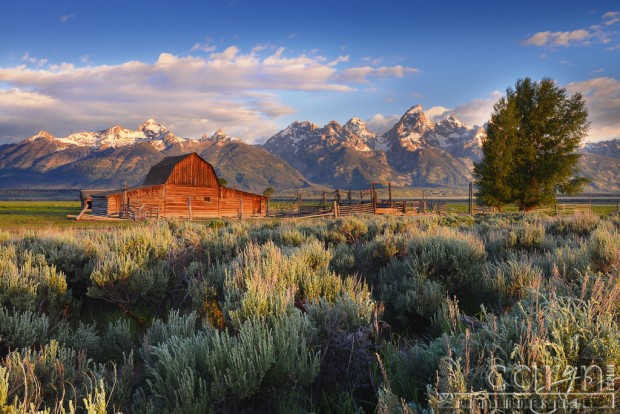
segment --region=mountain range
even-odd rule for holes
[[[199,154],[214,166],[219,176],[225,178],[229,186],[259,193],[271,186],[280,192],[300,188],[319,190],[331,188],[356,189],[367,188],[370,182],[390,183],[399,187],[443,188],[448,192],[463,192],[472,177],[472,164],[481,158],[481,143],[486,138],[485,127],[470,127],[452,117],[436,122],[431,121],[417,104],[407,111],[393,127],[381,135],[370,131],[362,120],[354,118],[342,125],[333,120],[323,127],[307,121],[293,123],[268,139],[261,145],[249,145],[220,131],[197,139],[181,138],[153,119],[149,119],[135,130],[125,129],[119,125],[97,132],[78,132],[62,138],[43,131],[18,143],[0,146],[0,188],[115,188],[125,185],[140,185],[151,166],[166,156],[195,152]],[[587,144],[580,149],[582,155],[580,163],[583,174],[592,180],[587,192],[620,192],[620,139]]]

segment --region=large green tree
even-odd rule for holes
[[[580,191],[588,180],[578,176],[578,163],[580,155],[576,151],[588,131],[587,111],[583,97],[578,93],[568,97],[565,89],[559,87],[554,80],[547,78],[537,82],[526,78],[517,81],[514,88],[509,87],[505,95],[496,103],[487,130],[487,137],[482,146],[483,157],[474,167],[478,198],[485,204],[501,209],[506,204],[516,204],[520,210],[528,211],[539,206],[553,204],[557,193],[573,194]]]

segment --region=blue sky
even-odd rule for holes
[[[188,1],[133,0],[98,2],[86,1],[34,1],[4,2],[0,19],[0,143],[23,139],[42,129],[60,137],[81,130],[99,130],[117,123],[132,129],[148,118],[155,118],[181,136],[197,137],[220,128],[249,142],[260,142],[295,120],[309,120],[322,125],[333,119],[343,123],[357,115],[379,132],[387,128],[411,106],[420,103],[434,120],[451,114],[471,125],[485,122],[499,96],[520,77],[552,77],[570,92],[583,92],[589,105],[592,140],[620,137],[620,3],[616,1],[354,1]]]

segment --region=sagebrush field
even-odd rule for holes
[[[284,412],[382,413],[439,411],[442,393],[488,392],[495,386],[486,380],[494,366],[620,366],[620,282],[620,218],[583,215],[556,218],[512,213],[483,217],[461,216],[377,217],[281,222],[212,222],[160,221],[125,228],[89,230],[53,229],[0,233],[0,412],[175,413]],[[563,372],[546,373],[548,381],[560,379]]]

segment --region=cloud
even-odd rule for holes
[[[419,71],[418,69],[411,67],[407,67],[399,65],[394,66],[387,66],[376,68],[369,66],[359,67],[346,69],[339,75],[339,79],[344,82],[361,83],[368,83],[370,82],[369,78],[389,78],[387,77],[401,78],[408,74],[415,73]]]
[[[295,108],[283,102],[282,94],[291,91],[327,91],[333,93],[355,92],[355,83],[369,83],[372,78],[392,77],[397,78],[412,72],[412,68],[365,66],[360,73],[353,77],[344,74],[356,67],[343,69],[338,66],[348,61],[347,55],[330,59],[302,54],[289,54],[282,48],[258,47],[246,52],[234,45],[220,51],[201,57],[161,53],[155,62],[130,61],[115,65],[76,66],[71,63],[52,64],[25,54],[22,66],[0,67],[0,88],[0,140],[11,141],[27,137],[13,135],[27,124],[33,133],[42,128],[60,136],[79,130],[95,130],[119,123],[129,128],[134,128],[149,117],[154,117],[180,136],[198,137],[207,132],[222,128],[232,135],[251,141],[268,137],[279,129],[276,120],[281,117],[295,112]]]
[[[568,46],[574,44],[586,44],[593,35],[587,30],[579,29],[568,32],[554,32],[546,31],[537,33],[524,42],[525,45],[545,46],[549,45],[556,46]]]
[[[446,114],[449,110],[449,109],[442,106],[435,106],[428,109],[424,111],[424,112],[428,119],[432,120],[430,121],[436,122],[441,120],[447,118],[447,115],[443,115]]]
[[[21,61],[41,66],[43,66],[48,63],[48,59],[41,58],[41,59],[32,56],[27,52],[22,56]]]
[[[589,134],[589,139],[594,141],[603,139],[620,138],[620,81],[610,77],[598,77],[592,79],[571,83],[566,86],[567,92],[571,94],[578,92],[582,93],[586,101],[589,114],[589,119],[591,123],[591,128]]]
[[[206,53],[212,52],[216,50],[216,46],[212,45],[208,42],[204,43],[196,43],[192,46],[191,51],[197,51],[208,52]]]
[[[365,122],[368,129],[373,132],[377,134],[382,134],[392,128],[400,119],[402,115],[390,115],[386,116],[380,113],[376,114]]]
[[[620,12],[616,11],[612,12],[608,12],[603,15],[603,22],[606,26],[610,26],[620,21]]]
[[[74,14],[70,14],[68,15],[64,15],[59,17],[59,21],[62,23],[66,23],[70,20],[76,17],[78,17]]]
[[[602,17],[601,24],[591,26],[587,28],[582,28],[570,31],[540,31],[523,41],[523,44],[527,46],[548,47],[553,48],[573,46],[585,46],[590,45],[596,42],[605,44],[610,42],[616,33],[608,29],[620,21],[620,12],[606,12]]]
[[[442,118],[445,118],[451,115],[467,125],[475,126],[473,125],[481,126],[485,123],[488,122],[493,111],[494,104],[502,97],[502,93],[498,91],[494,91],[489,95],[486,98],[476,99],[455,107],[446,111],[442,114]]]

